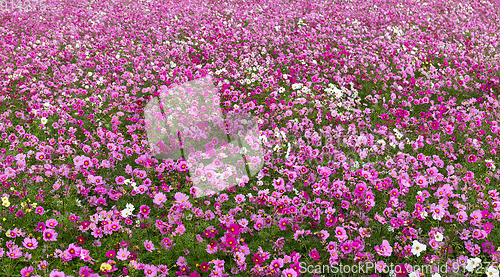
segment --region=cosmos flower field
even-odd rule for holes
[[[345,273],[336,276],[499,276],[500,250],[500,85],[500,5],[497,1],[383,0],[327,1],[270,0],[254,1],[116,1],[64,1],[46,0],[4,5],[0,15],[0,264],[0,276],[48,276],[52,277],[143,276],[335,276],[324,268],[371,265],[368,271]]]

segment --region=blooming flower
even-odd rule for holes
[[[378,245],[375,246],[375,250],[380,256],[384,256],[389,257],[392,253],[392,248],[387,240],[383,240],[382,245],[378,246]]]
[[[140,213],[145,216],[146,216],[150,213],[151,209],[146,205],[142,205],[140,208]]]
[[[35,269],[31,266],[27,267],[25,267],[21,270],[20,274],[21,272],[22,277],[27,277],[31,276],[31,274],[34,270]]]
[[[130,253],[126,248],[121,248],[118,250],[117,257],[116,255],[117,259],[124,261],[127,260],[128,257]]]
[[[57,226],[58,225],[58,221],[54,219],[50,219],[45,222],[45,223],[48,228],[53,228]]]
[[[443,236],[440,232],[436,232],[434,235],[435,240],[439,242],[441,242],[443,240]]]
[[[144,246],[149,252],[153,252],[153,250],[155,250],[154,244],[149,240],[145,240],[147,241],[144,241]]]
[[[411,252],[418,257],[420,256],[421,252],[425,251],[426,249],[426,245],[422,244],[416,240],[414,240],[413,243],[412,247]]]
[[[476,257],[477,258],[472,258],[467,260],[467,262],[466,269],[470,272],[471,272],[477,267],[480,265],[482,260],[480,258]]]
[[[23,246],[27,248],[28,249],[32,250],[36,249],[38,245],[38,241],[34,238],[30,238],[26,237],[23,242]]]
[[[116,251],[114,250],[110,250],[106,252],[106,257],[110,258],[114,258],[116,255]]]
[[[500,275],[499,270],[496,268],[492,266],[490,266],[486,268],[485,273],[487,277],[499,277]]]
[[[57,241],[57,239],[58,233],[53,230],[54,229],[47,228],[43,233],[43,239],[46,241]]]
[[[164,193],[160,192],[161,193],[157,193],[154,198],[153,203],[157,204],[158,205],[162,204],[162,203],[166,202],[167,199]]]
[[[50,277],[66,277],[66,274],[63,272],[56,269],[52,270],[49,276]]]

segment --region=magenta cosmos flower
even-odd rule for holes
[[[58,221],[55,219],[50,219],[45,222],[45,223],[48,228],[53,228],[57,226],[58,225]]]
[[[43,239],[46,241],[57,241],[57,239],[58,233],[56,232],[52,229],[47,228],[43,233]]]
[[[151,209],[146,205],[142,205],[140,208],[140,213],[144,215],[145,216],[147,216],[150,212]]]
[[[468,162],[473,163],[475,163],[477,161],[477,157],[474,155],[470,155],[468,158]]]
[[[348,237],[344,228],[340,227],[336,227],[335,234],[336,234],[335,237],[341,241],[343,241],[347,239]]]
[[[240,233],[240,229],[239,224],[235,223],[232,223],[229,227],[228,231],[232,234],[234,235],[238,235]]]
[[[147,277],[157,276],[157,274],[158,270],[156,266],[152,265],[145,265],[144,268],[144,272]]]
[[[35,269],[31,266],[27,267],[26,267],[21,270],[21,272],[20,272],[22,277],[26,277],[31,276],[31,274],[34,270]]]
[[[116,255],[116,251],[114,250],[109,250],[108,252],[107,250],[106,257],[110,258],[114,258]]]
[[[35,213],[42,215],[44,212],[44,208],[40,206],[39,206],[35,209]]]

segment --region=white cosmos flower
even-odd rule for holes
[[[48,121],[47,118],[43,117],[41,118],[41,122],[44,126]]]
[[[485,272],[486,276],[491,277],[499,277],[500,273],[499,274],[499,270],[492,266],[489,266],[486,270]]]
[[[426,245],[422,244],[416,240],[414,240],[413,243],[412,247],[411,252],[418,257],[420,256],[421,252],[425,251],[426,249]]]
[[[134,205],[130,203],[127,203],[126,206],[127,209],[131,211],[135,210]]]
[[[434,236],[436,241],[440,242],[443,241],[443,236],[440,232],[436,232]]]
[[[336,98],[338,98],[342,97],[343,93],[342,90],[341,90],[336,87],[334,87],[333,90],[335,94]]]
[[[125,219],[126,218],[132,214],[130,210],[126,209],[125,209],[121,211],[121,217],[122,215]]]
[[[481,259],[476,257],[477,258],[468,259],[467,262],[466,269],[470,272],[471,272],[478,266],[479,266],[482,260]]]

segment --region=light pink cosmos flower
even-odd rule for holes
[[[66,274],[65,273],[60,271],[56,269],[55,269],[50,273],[49,277],[66,277]]]
[[[346,233],[346,230],[342,227],[338,227],[340,226],[336,227],[335,233],[335,237],[341,241],[343,241],[347,239],[348,237]]]
[[[382,245],[378,246],[378,245],[375,246],[375,250],[380,256],[384,256],[387,257],[391,256],[393,248],[392,250],[392,248],[387,240],[383,240]]]
[[[94,237],[95,238],[102,238],[103,236],[103,230],[100,228],[94,228],[92,233],[91,233]]]
[[[129,256],[130,252],[125,248],[120,248],[117,253],[116,258],[123,261],[127,260],[127,259]]]
[[[16,248],[12,248],[7,254],[8,257],[14,259],[16,259],[22,256],[22,253],[20,249],[18,248],[20,247],[14,247]]]
[[[32,250],[36,249],[38,245],[38,241],[34,238],[25,238],[23,242],[23,246],[27,248],[28,249]]]
[[[145,247],[147,251],[152,252],[154,251],[152,250],[155,250],[154,244],[149,240],[145,240],[147,241],[144,241],[144,247]]]
[[[239,204],[240,204],[246,200],[244,199],[246,199],[244,195],[240,194],[239,194],[234,197],[234,198],[238,205]]]
[[[158,270],[156,266],[152,265],[145,265],[144,268],[144,272],[146,276],[147,277],[153,277],[157,276],[157,274]]]
[[[178,192],[177,192],[174,197],[177,203],[179,204],[183,204],[188,201],[189,196],[186,195],[182,193]]]
[[[162,204],[162,203],[166,202],[167,198],[165,194],[161,192],[159,193],[157,193],[154,198],[153,203],[157,204],[158,205]]]
[[[281,276],[286,277],[297,277],[297,272],[295,270],[291,269],[287,269],[283,270],[283,271]]]
[[[432,212],[432,217],[436,220],[440,220],[444,217],[445,213],[445,208],[440,204],[436,205],[432,203],[430,207]]]
[[[46,155],[45,154],[41,152],[37,152],[35,157],[36,157],[37,160],[42,161],[46,158]]]

